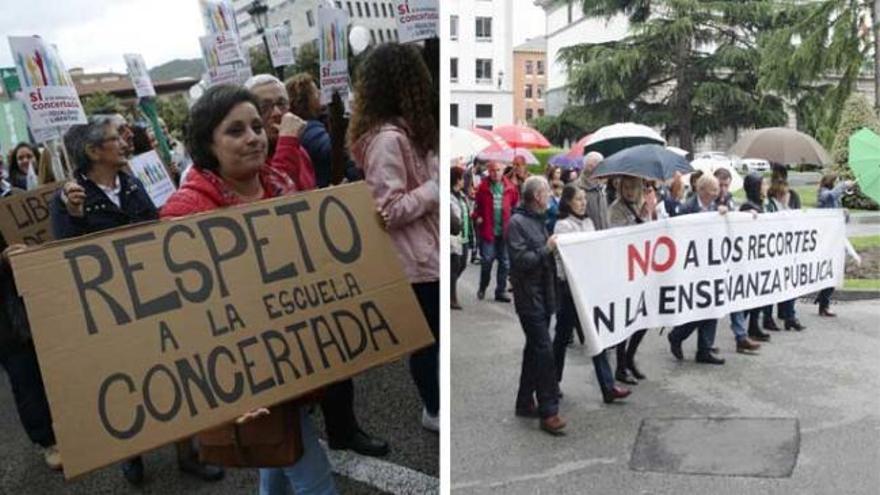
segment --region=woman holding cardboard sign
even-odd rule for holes
[[[268,142],[256,97],[245,89],[229,85],[218,85],[207,90],[191,109],[186,145],[195,163],[183,186],[168,199],[161,212],[162,218],[182,216],[289,194],[298,190],[290,174],[266,162]],[[294,463],[284,468],[260,468],[260,493],[264,495],[287,493],[289,485],[297,494],[336,494],[328,459],[319,443],[313,426],[304,408],[296,406],[296,402],[287,402],[270,410],[261,409],[245,415],[232,425],[200,435],[203,445],[214,444],[225,436],[224,429],[234,429],[236,438],[245,436],[246,427],[256,436],[268,431],[283,432],[285,443],[292,447]],[[288,112],[282,118],[278,134],[297,140],[305,121]],[[280,422],[284,424],[265,427],[260,425]]]

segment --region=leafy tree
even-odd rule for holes
[[[772,28],[780,19],[774,16],[773,2],[758,0],[735,1],[727,0],[704,1],[700,0],[582,0],[581,5],[586,15],[607,17],[624,12],[630,20],[630,34],[623,39],[609,42],[571,46],[560,51],[560,60],[569,66],[570,95],[581,104],[592,120],[606,123],[629,120],[662,127],[667,138],[676,137],[681,148],[693,150],[695,139],[730,128],[782,125],[786,120],[783,99],[760,89],[757,74],[762,60],[756,41],[758,32]]]
[[[157,110],[160,117],[166,124],[169,130],[178,140],[182,139],[184,133],[184,129],[188,119],[189,110],[186,98],[183,94],[176,94],[169,97],[161,97],[157,99]]]
[[[251,67],[253,74],[276,74],[271,64],[267,53],[263,44],[261,43],[250,48],[248,53]]]
[[[114,113],[123,111],[123,106],[121,102],[117,97],[105,92],[97,92],[82,99],[82,104],[87,115],[92,115],[99,112],[107,113],[112,112]]]
[[[556,146],[563,146],[566,140],[573,143],[588,133],[610,122],[594,119],[595,115],[583,106],[568,106],[557,116],[546,116],[533,119],[530,124]]]
[[[308,43],[301,46],[297,52],[295,63],[287,68],[285,75],[287,77],[303,72],[310,73],[315,81],[319,81],[319,54],[317,49],[312,43]]]
[[[843,110],[831,152],[834,164],[833,168],[843,179],[853,179],[854,175],[848,164],[849,156],[848,142],[850,137],[862,128],[867,128],[880,135],[880,120],[872,109],[869,101],[864,97],[858,94],[854,94],[847,101]],[[856,186],[856,193],[844,196],[843,201],[845,207],[857,209],[869,209],[874,210],[878,209],[878,204],[866,196]]]

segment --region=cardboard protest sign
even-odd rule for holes
[[[294,64],[293,48],[291,40],[291,34],[289,30],[285,25],[273,28],[267,28],[264,34],[266,38],[273,67],[282,67]]]
[[[631,227],[559,236],[558,244],[566,275],[592,354],[625,340],[637,330],[723,317],[732,312],[746,310],[790,299],[828,287],[841,285],[843,279],[846,235],[843,211],[838,210],[814,210],[762,214],[756,219],[746,213],[686,215]]]
[[[438,37],[439,9],[438,0],[396,0],[397,13],[396,18],[400,43],[406,43]]]
[[[25,300],[65,470],[69,478],[227,422],[250,410],[278,403],[406,355],[431,343],[432,338],[387,232],[380,226],[368,187],[361,183],[273,199],[172,221],[162,221],[53,244],[11,257],[18,288]]]
[[[156,207],[161,208],[167,200],[176,190],[173,182],[168,174],[166,169],[157,152],[155,150],[133,157],[129,162],[130,167],[133,175],[140,179],[146,188],[148,194]]]
[[[25,192],[9,196],[0,200],[0,232],[7,244],[19,243],[33,246],[45,243],[54,239],[51,228],[50,213],[50,203],[57,189],[61,187],[62,182],[56,182]]]
[[[86,117],[73,82],[54,46],[47,44],[39,36],[31,37],[8,37],[11,50],[16,66],[18,77],[22,85],[23,100],[29,116],[31,129],[38,129],[86,123]]]
[[[128,73],[136,92],[137,98],[155,97],[156,93],[154,88],[147,68],[142,55],[138,54],[124,54],[124,58],[127,68]]]
[[[348,15],[341,9],[330,8],[319,4],[318,13],[319,45],[321,104],[327,104],[331,102],[334,92],[338,92],[344,101],[346,100],[349,86],[348,63]]]

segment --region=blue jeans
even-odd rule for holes
[[[604,350],[592,358],[593,363],[598,382],[603,395],[610,393],[615,384],[613,375],[607,356]]]
[[[708,355],[714,343],[715,336],[718,320],[712,319],[692,322],[677,326],[670,332],[669,337],[673,342],[680,344],[692,334],[694,330],[698,330],[698,342],[697,355]]]
[[[778,303],[777,308],[777,316],[781,319],[785,321],[791,320],[796,318],[795,307],[795,300],[793,299],[791,300],[785,301]]]
[[[493,242],[488,242],[481,239],[481,269],[479,289],[482,293],[487,289],[490,281],[493,262],[497,260],[498,264],[496,279],[495,296],[500,297],[504,296],[506,291],[509,266],[509,260],[505,240],[500,236],[496,236]]]
[[[304,450],[303,456],[293,465],[282,468],[263,468],[259,470],[260,478],[259,495],[284,495],[292,493],[299,495],[336,495],[336,490],[333,479],[331,466],[324,450],[320,444],[314,427],[305,407],[300,407],[301,431]]]
[[[735,312],[730,314],[730,326],[735,336],[735,340],[738,342],[745,340],[747,336],[746,323],[746,318],[749,312]]]

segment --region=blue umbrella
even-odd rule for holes
[[[664,146],[656,144],[644,144],[625,149],[616,153],[602,161],[590,177],[596,178],[617,175],[627,175],[639,177],[646,179],[664,181],[672,178],[676,171],[685,174],[693,172],[693,168],[685,158],[668,150]]]
[[[575,169],[578,170],[583,167],[581,158],[570,156],[565,152],[552,156],[548,161],[548,164],[567,170]]]

